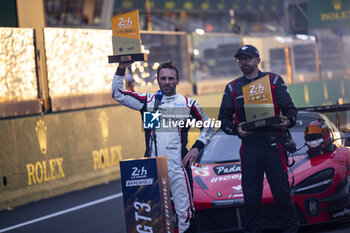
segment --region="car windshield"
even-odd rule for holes
[[[205,148],[202,153],[202,156],[199,162],[203,164],[222,163],[234,161],[240,161],[239,150],[241,145],[241,141],[238,137],[233,135],[229,135],[220,130],[213,136],[210,142]]]
[[[225,134],[222,130],[219,130],[213,137],[208,145],[204,149],[201,153],[200,162],[202,164],[223,163],[235,161],[239,161],[240,157],[239,152],[241,144],[241,140],[237,136]],[[293,155],[298,155],[305,154],[307,150],[307,146],[305,146],[304,133],[305,127],[312,121],[319,120],[321,115],[308,113],[304,112],[298,114],[298,119],[295,126],[292,128],[290,130],[293,140],[296,143],[298,151]]]
[[[293,141],[296,143],[297,150],[298,151],[293,154],[296,155],[305,154],[308,148],[307,147],[305,143],[304,136],[304,131],[296,130],[291,130],[291,133]]]

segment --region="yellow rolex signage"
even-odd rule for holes
[[[309,25],[311,27],[317,28],[332,27],[338,27],[345,26],[347,27],[350,23],[350,0],[312,0],[308,3]]]
[[[44,121],[40,119],[37,123],[35,129],[39,143],[41,151],[44,154],[46,154],[47,150],[47,136],[46,134],[47,128]]]
[[[107,142],[109,138],[109,123],[108,125],[109,119],[106,112],[104,111],[102,111],[99,115],[99,121],[102,135],[105,142]]]
[[[57,179],[61,179],[65,177],[65,174],[63,168],[63,158],[61,157],[57,157],[59,158],[54,158],[47,161],[46,160],[38,161],[34,162],[36,163],[30,163],[26,164],[28,177],[28,186],[35,184],[40,184],[44,182],[52,181]]]
[[[41,184],[46,182],[55,180],[65,178],[65,175],[63,167],[63,157],[56,157],[58,158],[48,159],[49,160],[44,159],[35,161],[31,163],[27,163],[26,165],[28,181],[27,185],[30,186],[36,184]],[[43,119],[39,119],[36,123],[35,130],[39,144],[41,153],[46,156],[47,152],[47,127]]]

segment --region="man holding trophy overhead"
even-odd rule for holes
[[[145,157],[166,156],[167,158],[168,172],[170,184],[170,189],[172,194],[176,212],[178,217],[178,225],[180,233],[189,232],[190,221],[193,216],[193,206],[189,175],[191,175],[190,170],[186,165],[194,165],[201,149],[207,144],[214,133],[214,128],[209,126],[202,129],[198,138],[188,153],[187,150],[187,136],[189,128],[184,128],[177,126],[170,129],[145,129],[146,148]],[[121,62],[118,67],[112,83],[112,94],[113,98],[123,105],[132,109],[140,111],[142,115],[147,112],[159,111],[163,118],[171,115],[172,121],[185,120],[189,117],[201,121],[205,121],[209,119],[196,101],[192,99],[176,93],[176,87],[180,80],[178,69],[170,62],[165,62],[158,67],[157,74],[157,79],[159,87],[163,94],[141,93],[126,91],[124,87],[124,80],[125,70],[130,64],[130,62]]]
[[[192,181],[191,166],[195,164],[200,150],[207,144],[214,133],[214,126],[202,126],[200,135],[190,150],[187,150],[188,135],[189,127],[179,124],[192,119],[198,122],[207,122],[209,118],[196,101],[192,99],[176,93],[176,86],[180,83],[179,71],[175,65],[170,61],[164,63],[159,66],[157,70],[157,81],[160,89],[156,94],[150,93],[139,93],[125,90],[124,81],[125,71],[135,61],[147,61],[147,54],[142,53],[138,21],[139,21],[138,10],[112,17],[112,29],[113,55],[108,57],[109,63],[119,63],[112,82],[112,97],[121,104],[132,109],[140,111],[144,122],[146,148],[145,157],[149,157],[166,156],[170,188],[178,220],[178,229],[179,233],[192,232],[193,227],[190,223],[194,215],[193,213],[194,209],[192,199]],[[162,127],[162,122],[167,127]]]
[[[219,117],[222,123],[221,128],[228,134],[238,135],[241,139],[242,143],[240,151],[242,171],[242,187],[244,195],[245,211],[245,219],[246,233],[257,232],[261,232],[263,221],[262,203],[263,181],[265,173],[281,218],[281,227],[284,233],[296,233],[298,228],[296,210],[291,199],[287,170],[287,160],[286,153],[293,153],[296,149],[290,146],[291,139],[288,128],[295,126],[297,112],[283,80],[279,75],[269,72],[261,72],[258,68],[260,61],[259,51],[253,45],[244,45],[239,48],[235,56],[237,62],[243,74],[244,75],[227,84],[222,100]]]

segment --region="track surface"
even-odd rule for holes
[[[32,203],[23,206],[8,210],[0,211],[0,233],[4,232],[15,233],[115,233],[125,233],[125,221],[124,217],[122,193],[120,180],[112,182],[82,190],[73,192]],[[299,233],[341,233],[350,232],[350,223],[346,224],[320,225],[301,228]],[[272,233],[278,233],[280,230],[276,230]],[[270,230],[263,233],[273,232]]]

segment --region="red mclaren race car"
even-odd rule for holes
[[[289,156],[289,163],[295,162],[288,170],[292,199],[296,207],[301,225],[330,222],[338,220],[350,220],[350,147],[346,147],[343,135],[331,121],[324,114],[313,112],[299,112],[296,126],[290,130],[294,141],[300,150]],[[193,199],[196,211],[196,227],[199,232],[212,232],[242,230],[244,226],[244,202],[241,181],[241,170],[239,150],[242,141],[236,136],[228,135],[219,130],[212,139],[210,143],[203,151],[197,165],[192,167],[193,181]],[[305,128],[311,121],[322,120],[328,126],[333,143],[336,148],[333,152],[314,156],[310,156],[305,152],[309,149],[305,146],[304,133]],[[265,178],[263,195],[264,217],[264,226],[269,227],[278,226],[279,218],[267,180]]]

